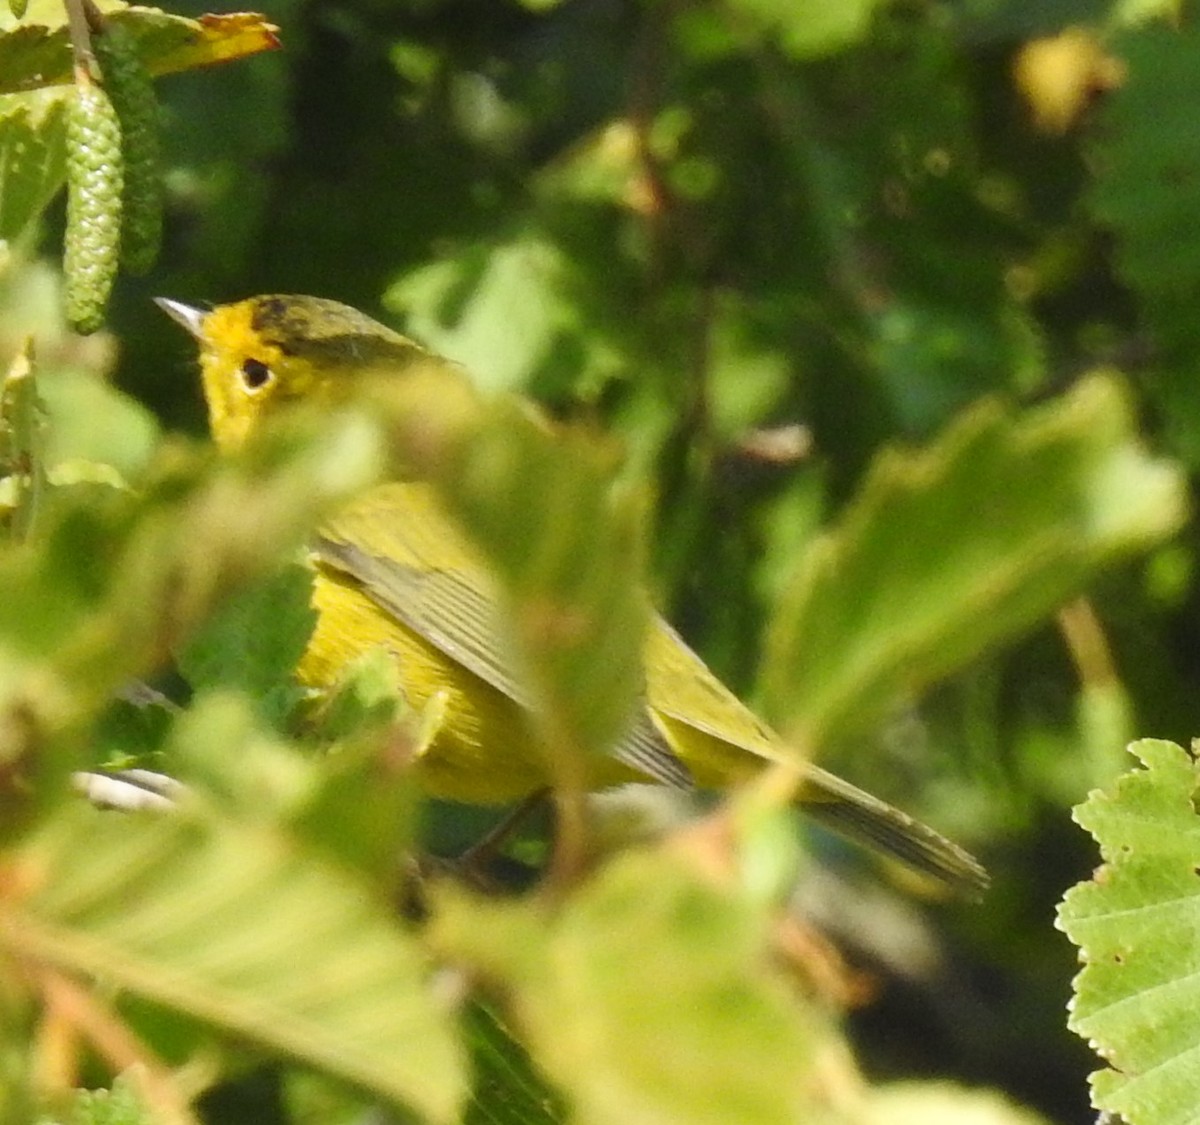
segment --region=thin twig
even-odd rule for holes
[[[84,7],[85,0],[64,0],[70,39],[72,48],[74,73],[76,84],[89,85],[93,82],[96,65],[95,57],[91,47],[91,30],[87,14]]]

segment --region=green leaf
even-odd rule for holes
[[[149,691],[131,692],[125,697],[116,698],[100,715],[92,731],[90,745],[92,753],[89,765],[118,769],[135,768],[162,769],[163,765],[160,756],[177,711],[173,704]]]
[[[550,1077],[571,1106],[573,1121],[588,1125],[617,1121],[768,1125],[806,1120],[820,1106],[811,1064],[824,1022],[815,1009],[807,1009],[772,967],[768,942],[770,914],[755,907],[755,896],[707,877],[694,857],[678,851],[628,853],[605,868],[554,915],[546,917],[536,904],[496,906],[446,894],[435,912],[435,944],[477,966],[486,978],[499,980],[511,1000],[509,1010],[536,1067]]]
[[[69,1121],[71,1125],[155,1125],[155,1118],[142,1103],[132,1080],[122,1074],[114,1081],[111,1089],[81,1090],[76,1092]]]
[[[1189,126],[1188,104],[1200,94],[1200,32],[1185,23],[1179,29],[1156,24],[1127,35],[1115,44],[1129,69],[1127,81],[1108,99],[1104,112],[1103,144],[1096,146],[1099,172],[1089,197],[1097,215],[1118,232],[1118,261],[1121,271],[1149,304],[1152,313],[1167,314],[1168,326],[1175,327],[1174,312],[1192,301],[1200,283],[1200,243],[1175,236],[1191,214],[1194,178],[1200,170],[1200,140]]]
[[[470,1051],[474,1074],[471,1099],[465,1115],[465,1125],[560,1125],[568,1120],[567,1112],[560,1098],[533,1069],[527,1053],[493,1008],[475,1002],[465,1012],[466,1041]]]
[[[27,338],[22,349],[14,358],[5,375],[0,395],[0,464],[5,486],[11,493],[8,500],[11,535],[19,541],[31,533],[46,489],[46,428],[45,407],[35,375],[32,338]]]
[[[361,416],[325,417],[319,432],[283,431],[243,460],[218,460],[182,443],[164,449],[141,494],[100,484],[48,489],[45,520],[35,536],[0,553],[0,681],[0,835],[24,832],[38,807],[61,798],[65,772],[96,763],[95,755],[111,749],[100,740],[88,745],[79,737],[131,680],[158,672],[170,656],[227,598],[274,567],[306,537],[324,513],[371,480],[377,467],[378,432]]]
[[[357,736],[370,731],[390,728],[403,717],[405,709],[396,659],[383,646],[375,646],[350,663],[342,673],[337,683],[321,701],[316,721],[318,737],[326,743]]]
[[[575,747],[597,754],[607,753],[628,725],[642,690],[641,643],[649,613],[640,585],[642,573],[641,508],[636,496],[615,489],[603,450],[577,433],[554,433],[515,400],[501,399],[489,405],[480,424],[438,475],[438,484],[466,531],[493,564],[507,593],[517,654],[537,703],[536,718],[548,746]]]
[[[66,172],[66,92],[56,91],[50,94],[22,97],[0,96],[0,240],[17,240],[40,215],[64,183]]]
[[[477,632],[496,648],[487,632],[498,615],[499,645],[512,651],[486,653],[482,661],[519,686],[505,690],[529,706],[534,727],[556,768],[569,769],[576,753],[608,754],[632,721],[642,688],[641,644],[650,611],[642,591],[641,503],[636,493],[616,487],[609,450],[583,433],[553,427],[524,401],[507,395],[481,401],[466,382],[450,378],[453,370],[439,360],[428,379],[415,377],[377,389],[378,404],[390,419],[398,456],[407,473],[434,487],[437,496],[417,501],[427,508],[416,531],[427,539],[443,510],[450,518],[429,569],[444,579],[446,612],[480,614],[486,619]],[[384,496],[375,510],[369,497],[335,524],[333,539],[347,536],[382,559],[381,597],[398,569],[390,564],[416,549],[389,547],[386,522],[379,517],[391,501]],[[460,529],[471,543],[459,543]]]
[[[865,35],[879,0],[843,0],[837,3],[829,3],[824,0],[735,0],[734,7],[764,28],[776,32],[784,49],[798,59],[831,54],[850,46]]]
[[[868,1121],[882,1125],[1046,1125],[1046,1119],[1030,1110],[1016,1105],[997,1092],[964,1088],[949,1082],[893,1082],[867,1092]]]
[[[427,750],[436,727],[427,728],[403,704],[395,658],[382,649],[372,649],[346,671],[331,702],[324,708],[318,733],[322,741],[337,737],[333,752],[320,761],[319,788],[294,824],[309,840],[324,846],[333,857],[372,876],[377,884],[391,887],[398,901],[408,872],[404,860],[412,851],[417,835],[419,797],[411,770],[412,762]]]
[[[90,975],[350,1082],[386,1100],[412,1107],[435,1121],[451,1121],[465,1093],[465,1068],[450,1015],[434,1000],[425,963],[412,938],[397,924],[391,906],[355,877],[269,825],[238,824],[197,813],[157,817],[111,816],[84,806],[70,806],[5,862],[30,893],[0,898],[0,946],[10,955],[50,963],[72,972]]]
[[[295,747],[265,728],[248,698],[233,691],[216,691],[198,696],[187,710],[180,713],[170,732],[163,751],[172,771],[230,816],[240,820],[275,823],[303,813],[318,783],[316,764],[299,753]]]
[[[45,441],[45,462],[57,480],[63,480],[75,472],[81,475],[85,465],[101,467],[127,481],[134,481],[148,468],[160,434],[156,419],[142,404],[95,377],[78,371],[64,370],[40,380],[39,389],[45,402],[48,425]]]
[[[980,402],[923,453],[888,449],[877,458],[838,527],[812,543],[782,601],[770,632],[764,682],[770,710],[810,748],[866,730],[905,697],[1033,625],[1085,585],[1104,564],[1157,542],[1181,526],[1186,510],[1183,480],[1176,466],[1150,457],[1136,439],[1131,409],[1117,380],[1094,374],[1058,400],[1016,417],[996,399]]]
[[[1200,823],[1194,802],[1200,776],[1196,760],[1175,743],[1144,739],[1129,746],[1146,768],[1127,772],[1107,791],[1095,791],[1073,816],[1099,843],[1104,865],[1093,879],[1070,889],[1060,906],[1056,923],[1080,949],[1084,967],[1075,980],[1069,1027],[1091,1043],[1109,1067],[1091,1076],[1095,1107],[1119,1114],[1131,1125],[1181,1125],[1195,1120],[1200,1097],[1200,1075],[1194,1063],[1200,1044],[1200,952],[1194,938],[1200,923]]]
[[[135,7],[112,0],[99,0],[98,7],[115,23],[131,31],[138,54],[153,74],[165,74],[236,59],[279,47],[275,28],[256,13],[211,14],[199,21],[150,7]],[[18,24],[7,10],[0,8],[0,94],[33,90],[70,82],[72,59],[64,7],[55,0],[33,0],[25,17]]]
[[[108,695],[128,679],[157,671],[173,647],[182,643],[224,599],[274,567],[303,541],[321,515],[371,480],[378,466],[377,432],[362,417],[327,418],[318,431],[294,429],[239,460],[218,460],[185,445],[164,450],[140,494],[96,484],[52,490],[46,527],[37,540],[0,555],[0,581],[11,595],[0,604],[0,656],[10,655],[27,669],[34,663],[71,685],[65,696],[77,710],[105,704]]]
[[[457,256],[426,265],[392,285],[384,298],[387,306],[405,314],[410,331],[430,347],[461,362],[484,387],[494,390],[524,387],[542,363],[546,362],[561,335],[576,326],[576,315],[565,291],[569,261],[560,249],[542,235],[527,232],[497,245],[477,244]]]
[[[1127,79],[1107,98],[1093,158],[1097,173],[1087,198],[1097,218],[1116,233],[1116,263],[1123,280],[1130,285],[1160,349],[1155,357],[1159,376],[1148,389],[1161,402],[1161,414],[1173,440],[1193,465],[1200,463],[1200,394],[1196,390],[1195,361],[1200,338],[1194,311],[1200,296],[1200,241],[1178,234],[1190,228],[1195,208],[1193,187],[1200,172],[1200,145],[1189,109],[1200,96],[1200,31],[1188,20],[1175,26],[1149,25],[1117,39],[1114,45],[1128,69]]]
[[[271,726],[280,727],[299,699],[301,691],[292,674],[307,645],[317,616],[311,606],[312,573],[306,566],[291,565],[231,598],[205,625],[178,656],[179,667],[194,689],[237,687],[253,700],[261,717]]]

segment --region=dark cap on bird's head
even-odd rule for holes
[[[330,299],[298,294],[269,294],[250,298],[233,306],[218,306],[244,310],[246,326],[264,344],[286,355],[308,359],[326,368],[401,365],[427,353],[420,345],[351,306]],[[160,297],[154,302],[201,343],[207,343],[203,327],[209,312],[173,299]]]

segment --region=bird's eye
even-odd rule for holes
[[[273,374],[270,368],[260,360],[253,358],[249,358],[244,361],[241,367],[241,376],[245,388],[250,391],[257,391],[266,386],[273,379]]]

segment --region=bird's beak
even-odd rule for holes
[[[169,298],[157,297],[153,301],[173,319],[185,328],[193,337],[200,338],[202,322],[208,314],[203,310]]]

